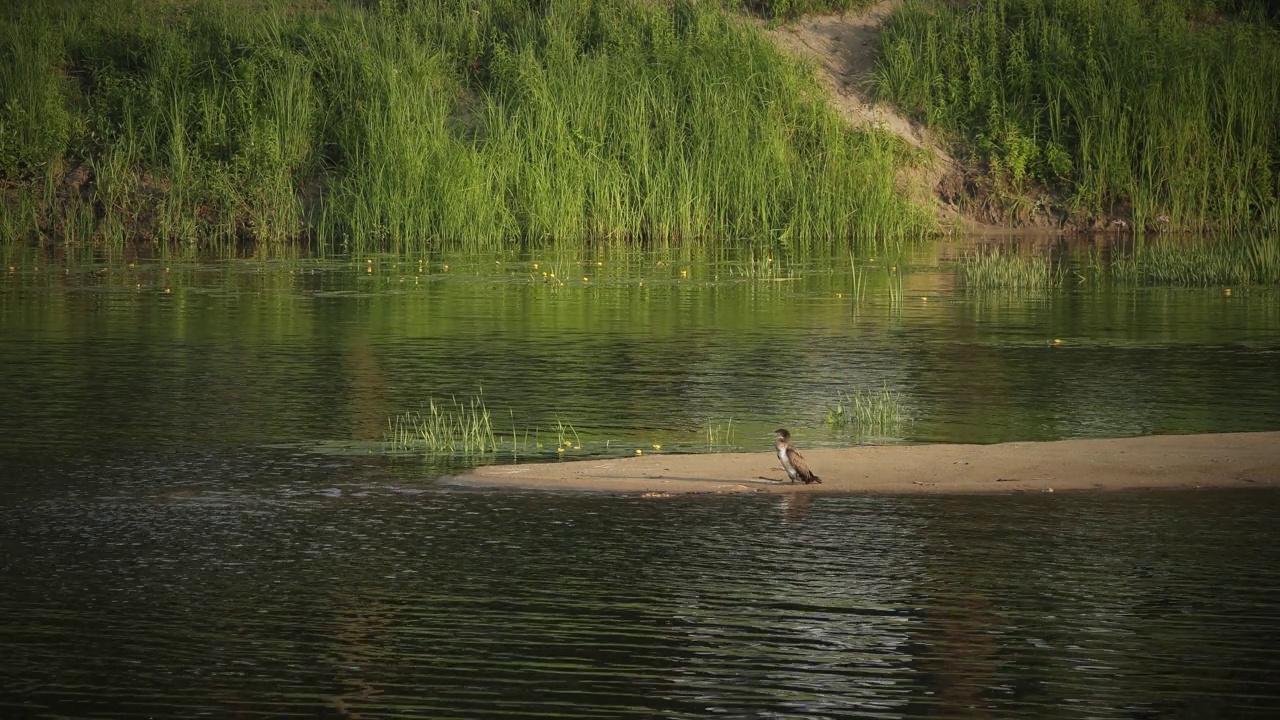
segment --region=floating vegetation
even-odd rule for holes
[[[1061,286],[1065,274],[1061,267],[1056,268],[1047,256],[1036,254],[1023,254],[1013,251],[996,248],[989,251],[968,253],[961,257],[957,267],[957,280],[964,287],[978,289],[1017,289],[1050,288]]]
[[[910,424],[910,417],[901,394],[891,389],[886,382],[878,391],[858,387],[851,393],[845,393],[827,413],[826,424],[831,431],[851,431],[856,437],[871,438],[903,437],[904,429]]]
[[[408,451],[420,451],[430,454],[458,454],[470,456],[492,453],[497,450],[498,444],[490,414],[481,396],[476,396],[464,404],[453,397],[448,404],[437,404],[434,398],[430,399],[426,412],[407,412],[389,419],[388,445],[397,450]]]

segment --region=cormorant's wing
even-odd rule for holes
[[[803,456],[799,451],[789,447],[787,451],[788,458],[797,472],[798,476],[807,483],[817,480],[817,476],[813,474]]]

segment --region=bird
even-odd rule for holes
[[[802,454],[789,444],[790,434],[786,428],[780,428],[774,431],[775,437],[775,445],[778,457],[792,484],[798,479],[805,484],[821,483],[821,479],[810,470]]]

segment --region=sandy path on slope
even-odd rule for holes
[[[906,446],[868,446],[804,451],[822,484],[791,485],[771,452],[680,455],[652,454],[627,458],[481,467],[447,482],[461,485],[664,495],[690,493],[1002,493],[1100,489],[1230,487],[1280,487],[1280,432],[1268,432],[1004,443],[992,445],[941,444]]]

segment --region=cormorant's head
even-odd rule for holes
[[[790,435],[789,431],[784,428],[780,428],[774,431],[775,436],[780,440],[784,441],[789,441]]]

